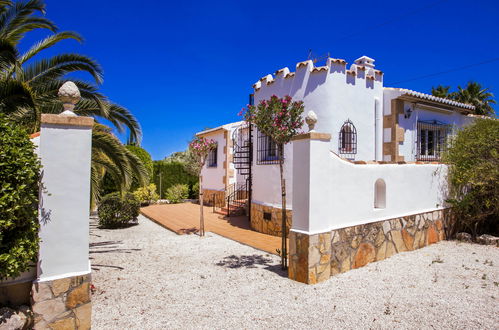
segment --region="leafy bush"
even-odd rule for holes
[[[157,201],[158,199],[158,195],[156,192],[156,185],[154,184],[150,184],[149,186],[138,188],[134,193],[134,195],[139,202],[143,205],[148,205]]]
[[[166,191],[171,187],[177,184],[185,184],[191,187],[198,181],[198,177],[192,174],[186,169],[186,165],[184,163],[176,161],[154,161],[154,172],[153,181],[156,185],[156,187],[161,187],[162,192],[160,192],[158,188],[158,194],[164,198],[166,198]],[[160,183],[160,172],[161,174],[161,186]],[[196,197],[191,195],[194,199]]]
[[[166,199],[171,203],[178,203],[185,199],[187,199],[189,195],[189,186],[184,184],[176,184],[168,189],[166,193]]]
[[[132,193],[126,193],[122,198],[119,193],[112,193],[103,197],[98,208],[99,224],[102,228],[116,228],[125,227],[135,222],[139,214],[140,203]]]
[[[191,198],[195,198],[195,199],[199,198],[199,181],[193,185],[191,186],[190,195]]]
[[[38,216],[38,199],[40,164],[38,159],[34,152],[34,145],[30,140],[26,131],[7,121],[0,114],[0,252],[0,279],[17,276],[22,272],[27,270],[37,259],[39,243],[38,232],[39,225]]]
[[[452,141],[452,145],[444,156],[444,161],[449,164],[449,171],[448,178],[450,191],[448,201],[453,207],[455,218],[449,231],[450,237],[461,231],[467,231],[475,237],[480,233],[499,234],[499,188],[499,120],[478,119],[471,125],[461,130]]]
[[[127,150],[128,149],[136,155],[142,162],[144,166],[147,170],[149,174],[149,177],[152,177],[153,173],[153,162],[150,154],[143,148],[139,146],[135,145],[126,145]]]

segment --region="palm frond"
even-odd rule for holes
[[[109,173],[113,179],[123,192],[129,189],[134,178],[137,180],[140,185],[144,185],[148,183],[149,179],[149,173],[139,158],[125,147],[115,136],[110,133],[110,128],[99,124],[95,124],[92,134],[92,163],[94,174],[93,179],[98,180],[97,176],[100,176],[100,182],[105,174]],[[94,189],[92,195],[98,200],[100,193],[99,183]]]
[[[18,53],[16,47],[11,43],[6,40],[2,39],[0,39],[0,71],[2,72],[1,76],[3,77],[3,72],[12,66],[16,65],[17,61]]]
[[[81,71],[89,73],[94,79],[97,84],[102,83],[103,79],[102,75],[103,73],[102,69],[98,63],[89,57],[83,55],[72,53],[65,54],[57,55],[47,59],[43,59],[29,65],[24,70],[24,74],[22,79],[30,83],[36,82],[42,80],[62,79],[67,74]]]
[[[127,127],[129,131],[129,139],[131,143],[136,143],[140,144],[142,137],[142,130],[140,124],[133,114],[126,108],[114,103],[110,103],[110,111],[109,120],[114,123],[121,123]]]
[[[63,40],[72,39],[82,43],[83,39],[82,36],[75,32],[69,31],[63,31],[49,36],[33,45],[29,50],[20,57],[19,62],[23,64],[41,51],[51,47]]]
[[[41,0],[30,0],[28,1],[20,1],[6,5],[0,15],[0,38],[8,41],[17,44],[19,40],[23,38],[26,33],[38,29],[48,29],[53,32],[57,31],[56,25],[50,20],[43,17],[31,16],[37,12],[44,14],[45,12],[45,3]]]
[[[28,84],[14,80],[2,80],[0,83],[0,109],[3,113],[7,113],[12,112],[18,107],[35,107],[32,90]]]

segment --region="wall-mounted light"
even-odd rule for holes
[[[414,112],[416,105],[416,103],[411,103],[411,106],[407,108],[405,108],[404,113],[404,118],[408,119],[409,118],[410,118],[412,113]]]

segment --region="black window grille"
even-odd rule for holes
[[[275,164],[279,163],[279,159],[278,148],[277,144],[268,136],[258,131],[257,136],[257,165],[271,164]]]
[[[208,153],[207,163],[207,167],[217,167],[217,161],[218,145]]]
[[[416,159],[423,161],[439,161],[442,155],[446,150],[448,146],[448,137],[451,130],[451,126],[440,122],[436,121],[417,121],[417,152]]]
[[[357,135],[356,128],[350,120],[347,120],[342,126],[340,130],[339,137],[339,154],[353,155],[357,153]]]

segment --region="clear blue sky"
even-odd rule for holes
[[[130,109],[140,122],[144,133],[142,146],[150,152],[154,159],[161,159],[173,152],[183,150],[194,133],[206,127],[213,127],[239,119],[237,115],[241,107],[246,105],[252,84],[261,77],[287,65],[293,72],[296,62],[307,59],[309,49],[320,56],[330,52],[332,57],[346,59],[349,64],[364,54],[376,60],[376,68],[385,72],[385,86],[408,88],[428,93],[434,85],[464,85],[470,80],[475,80],[490,88],[499,96],[499,61],[437,76],[402,83],[398,82],[499,57],[499,1],[424,0],[418,1],[213,1],[90,0],[76,1],[46,0],[48,17],[57,23],[61,30],[75,30],[85,37],[84,45],[69,40],[43,55],[64,51],[80,52],[95,58],[105,69],[104,83],[101,89],[110,99]],[[31,43],[43,34],[33,33],[23,44]]]

